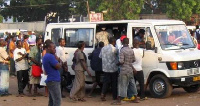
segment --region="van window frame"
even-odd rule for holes
[[[58,39],[62,37],[63,34],[62,31],[64,29],[60,28],[52,28],[51,30],[51,34],[50,32],[51,36],[50,37],[52,42],[57,46],[59,46]],[[57,37],[60,37],[56,40],[58,41],[53,42],[53,41],[52,37],[53,38],[52,34],[52,30],[54,30],[55,29],[60,29],[60,35]]]
[[[184,24],[164,24],[160,25],[154,25],[153,29],[154,28],[154,30],[156,34],[156,36],[158,40],[160,48],[165,51],[178,50],[182,50],[180,49],[163,49],[161,45],[160,41],[158,37],[158,34],[156,32],[156,28],[155,27],[158,26],[167,26],[180,25],[184,25],[186,28],[187,29],[186,25]],[[195,48],[197,47],[195,47],[191,47],[189,48],[186,49]],[[189,33],[189,32],[188,31],[188,33]],[[194,42],[193,41],[193,43],[194,43]]]
[[[94,48],[95,44],[95,38],[94,40],[95,36],[95,28],[65,28],[67,27],[63,28],[63,40],[64,38],[66,42],[65,35],[66,37],[65,32],[66,30],[70,30],[83,29],[90,29],[91,30],[92,29],[93,30],[93,34],[92,41],[93,41],[91,46],[85,46],[85,48]],[[67,42],[65,46],[65,47],[70,48],[77,48],[77,46],[67,46]]]

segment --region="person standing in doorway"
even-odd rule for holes
[[[51,43],[47,43],[46,48],[47,46],[46,51],[46,53],[43,58],[42,60],[43,62],[43,66],[47,75],[47,77],[46,81],[47,87],[49,91],[49,101],[48,106],[61,106],[61,95],[60,82],[61,80],[59,70],[61,68],[61,64],[59,62],[60,59],[55,55],[56,52],[54,43],[50,42]]]
[[[37,66],[41,67],[41,52],[42,52],[41,48],[42,42],[42,38],[37,38],[36,41],[36,46],[33,46],[30,51],[29,57],[31,61],[31,66],[33,65],[37,65]],[[33,96],[38,96],[42,95],[38,93],[37,89],[39,82],[40,84],[40,79],[41,79],[40,77],[36,77],[32,76],[32,69],[31,67],[30,73],[30,80],[29,84],[30,82],[29,90],[29,94],[33,94],[31,93],[32,85],[34,85],[34,92]]]
[[[14,56],[15,66],[17,73],[18,87],[18,91],[19,95],[17,95],[22,97],[24,96],[24,92],[23,91],[27,84],[28,84],[29,78],[28,72],[29,66],[28,68],[27,54],[26,50],[23,48],[22,47],[22,41],[18,40],[16,43],[17,47],[14,51]]]
[[[116,42],[115,38],[110,38],[109,40],[109,44],[107,46],[103,47],[99,56],[101,59],[102,57],[102,67],[104,74],[103,86],[101,94],[101,99],[102,101],[106,101],[105,97],[106,95],[107,90],[110,84],[111,84],[112,90],[113,101],[114,100],[118,99],[117,98],[117,86],[118,72],[118,68],[116,64],[117,64],[117,49],[113,46],[115,46]]]
[[[17,37],[13,36],[12,35],[11,40],[9,44],[9,49],[10,63],[10,75],[15,76],[16,76],[15,70],[16,72],[15,67],[15,63],[13,57],[14,59],[13,53],[16,47],[15,42],[16,42],[16,38]]]

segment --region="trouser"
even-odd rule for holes
[[[59,69],[61,81],[60,83],[61,91],[62,94],[63,87],[65,87],[63,85],[65,84],[62,84],[63,77],[62,79],[63,73],[63,69],[61,68]]]
[[[70,97],[73,98],[77,97],[80,98],[84,98],[85,94],[85,78],[84,71],[76,70],[75,70],[75,78],[73,84],[73,86],[70,92]]]
[[[139,92],[140,98],[144,98],[145,96],[144,83],[144,75],[142,69],[141,71],[137,71],[137,74],[135,76],[136,81],[138,81],[140,88]]]
[[[60,82],[59,82],[49,81],[51,82],[47,82],[47,86],[49,93],[49,101],[48,106],[61,106],[61,95]]]
[[[15,67],[15,63],[13,58],[10,58],[10,75],[16,75],[15,72],[16,72]]]
[[[112,95],[114,100],[117,99],[117,84],[118,76],[118,72],[108,73],[109,72],[104,72],[104,78],[103,83],[102,94],[105,95],[106,95],[107,90],[111,83],[112,91]]]
[[[0,63],[0,95],[7,94],[8,93],[9,83],[9,69],[7,64],[4,64]]]
[[[96,82],[100,87],[101,89],[102,87],[102,83],[101,78],[103,75],[104,74],[103,71],[98,70],[100,71],[95,71],[95,78]]]
[[[123,97],[127,97],[127,92],[132,94],[130,96],[138,95],[137,94],[137,90],[133,74],[120,74],[118,80],[118,96]]]
[[[17,71],[17,75],[18,85],[18,90],[19,94],[22,94],[24,89],[28,83],[29,79],[28,70],[19,70],[21,71]]]

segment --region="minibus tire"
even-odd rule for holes
[[[184,90],[189,93],[193,93],[199,91],[200,85],[199,84],[195,84],[197,85],[193,85],[188,87],[183,87]]]
[[[152,77],[149,84],[150,90],[151,95],[155,98],[165,98],[170,96],[172,92],[173,87],[172,86],[168,78],[165,76],[161,74],[157,74],[159,75],[156,75]],[[160,88],[162,89],[159,89]]]

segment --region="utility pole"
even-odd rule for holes
[[[89,4],[88,0],[86,2],[88,15],[89,20],[90,22],[90,11]]]

